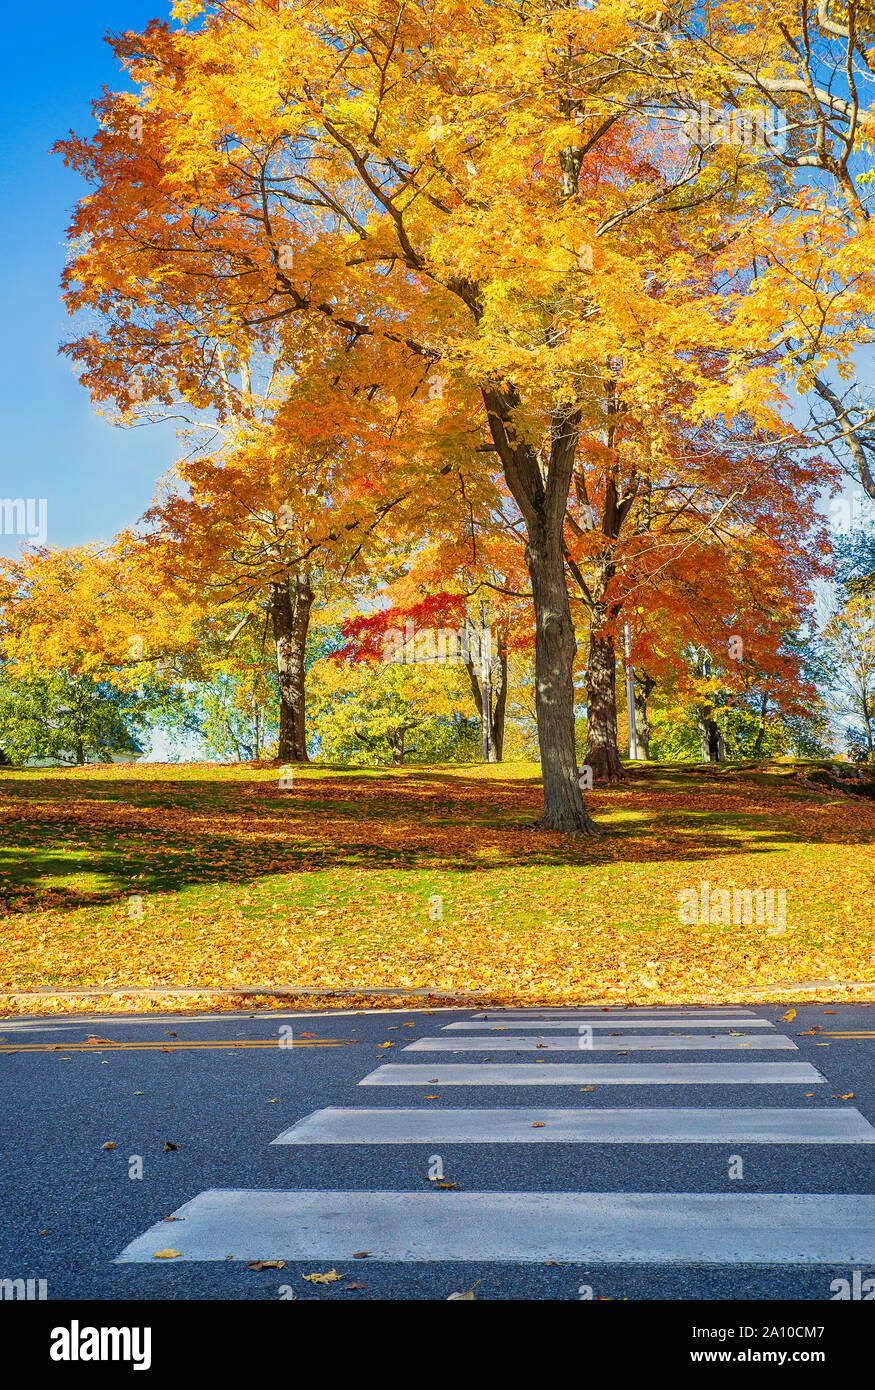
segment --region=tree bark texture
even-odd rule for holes
[[[277,670],[280,695],[278,757],[282,762],[304,762],[308,760],[306,745],[306,707],[305,652],[310,613],[314,597],[308,574],[298,574],[293,578],[276,581],[271,584],[270,609],[277,655]]]
[[[591,769],[594,782],[614,783],[625,779],[626,775],[621,762],[617,742],[616,678],[616,662],[613,636],[603,631],[599,633],[593,628],[590,635],[589,656],[586,679],[587,721],[587,739],[586,762]]]
[[[521,402],[512,387],[483,386],[482,392],[491,432],[511,493],[520,508],[526,529],[525,557],[531,581],[536,630],[535,653],[535,703],[543,789],[543,811],[539,822],[540,828],[598,836],[599,832],[586,811],[579,786],[573,703],[573,664],[576,646],[565,575],[564,523],[580,424],[577,416],[557,413],[552,422],[550,442],[540,455],[531,445],[518,441],[513,417]]]

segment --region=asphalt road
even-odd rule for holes
[[[794,1051],[637,1051],[584,1051],[463,1050],[475,1030],[445,1031],[449,1023],[475,1021],[476,1009],[358,1013],[0,1019],[4,1114],[0,1161],[4,1222],[0,1238],[0,1278],[46,1279],[49,1299],[256,1299],[382,1300],[441,1299],[476,1286],[476,1299],[578,1300],[587,1288],[595,1299],[829,1300],[831,1283],[854,1272],[843,1263],[639,1263],[628,1260],[538,1260],[352,1259],[358,1247],[338,1249],[332,1259],[287,1260],[284,1269],[247,1269],[253,1249],[229,1259],[153,1259],[117,1264],[119,1254],[161,1221],[162,1246],[150,1235],[148,1246],[183,1251],[194,1224],[163,1220],[208,1189],[427,1194],[430,1203],[474,1202],[474,1194],[664,1194],[655,1207],[668,1213],[677,1194],[872,1194],[875,1143],[544,1142],[270,1144],[280,1134],[324,1107],[391,1110],[668,1108],[856,1110],[875,1124],[875,1008],[825,1002],[795,1006],[793,1021],[781,1021],[788,1005],[749,1007],[799,1047]],[[429,1078],[456,1064],[520,1066],[590,1063],[605,1066],[717,1063],[728,1065],[810,1063],[827,1083],[713,1084],[475,1085],[358,1085],[381,1065],[427,1066]],[[402,1050],[418,1038],[457,1038],[460,1055]],[[335,1267],[342,1280],[313,1285],[301,1276]],[[450,1187],[437,1191],[429,1176],[437,1153]],[[594,1033],[603,1043],[631,1022],[611,1020]],[[636,1018],[635,1033],[652,1037],[657,1029]],[[743,1160],[743,1177],[730,1177],[733,1156]],[[528,1029],[529,1044],[537,1049],[539,1029]],[[873,1249],[872,1212],[864,1247]],[[730,1019],[713,1031],[737,1031]],[[830,1036],[855,1030],[869,1037]],[[512,1022],[494,1021],[513,1035]]]

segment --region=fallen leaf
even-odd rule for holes
[[[371,1252],[365,1251],[360,1251],[353,1254],[352,1258],[357,1259],[361,1259],[370,1257]]]
[[[363,1286],[357,1283],[351,1283],[344,1286],[343,1291],[361,1290]]]
[[[393,1041],[388,1041],[377,1045],[378,1047],[383,1049],[391,1047],[395,1045]]]
[[[333,1267],[330,1271],[324,1272],[318,1272],[302,1275],[303,1279],[314,1284],[327,1284],[341,1280],[345,1276],[341,1276]]]
[[[468,1290],[464,1292],[459,1292],[450,1294],[446,1301],[474,1301],[474,1293],[473,1291],[482,1280],[482,1279],[476,1281],[474,1285]]]
[[[796,1010],[791,1008],[786,1011],[786,1013],[782,1016],[781,1021],[792,1021],[796,1016]]]
[[[166,1222],[184,1221],[186,1218],[179,1216],[172,1215],[162,1219]]]
[[[180,1257],[182,1252],[179,1252],[172,1249],[166,1249],[154,1253],[152,1258],[159,1259],[170,1259]]]
[[[248,1262],[246,1266],[248,1269],[258,1271],[266,1269],[280,1269],[285,1268],[285,1261],[279,1260],[259,1260]]]
[[[112,1150],[115,1148],[115,1144],[113,1141],[109,1141],[100,1146],[102,1150]]]
[[[530,1127],[536,1128],[545,1127],[545,1122],[533,1122]]]
[[[163,1148],[163,1152],[172,1151],[178,1151],[178,1145],[171,1141],[165,1141]]]

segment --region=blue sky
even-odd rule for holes
[[[4,153],[0,173],[0,247],[4,293],[4,330],[0,344],[0,439],[3,457],[0,496],[46,499],[47,543],[63,546],[110,538],[119,528],[136,520],[150,502],[156,479],[166,471],[176,454],[174,430],[169,424],[128,430],[113,428],[97,415],[58,346],[72,326],[60,300],[59,279],[64,262],[65,231],[76,202],[86,186],[49,148],[72,128],[83,133],[92,130],[91,104],[105,86],[118,91],[126,84],[102,36],[108,31],[141,30],[152,17],[168,18],[170,5],[161,0],[85,0],[84,4],[47,0],[35,10],[22,5],[8,6],[1,22],[3,75],[0,98]],[[20,539],[14,535],[0,534],[0,554],[18,554]]]

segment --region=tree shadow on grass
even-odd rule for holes
[[[875,838],[875,808],[855,802],[851,809],[793,790],[776,803],[775,788],[708,768],[698,777],[674,768],[634,769],[628,783],[587,796],[588,806],[606,833],[600,840],[537,831],[541,799],[539,777],[466,776],[461,770],[399,769],[382,778],[352,770],[320,781],[316,767],[283,792],[274,780],[189,778],[149,780],[142,777],[2,778],[0,794],[7,801],[0,844],[0,898],[9,912],[117,905],[127,897],[247,884],[269,876],[321,874],[346,869],[420,873],[482,874],[549,866],[586,869],[626,863],[695,863],[740,854],[766,854],[790,845],[870,844]]]

